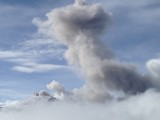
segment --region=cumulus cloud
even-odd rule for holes
[[[146,65],[149,71],[149,75],[152,80],[152,82],[154,85],[159,87],[160,85],[160,59],[158,58],[156,59],[152,59],[147,62]]]
[[[69,98],[69,97],[72,93],[67,90],[66,89],[65,87],[58,82],[54,80],[49,84],[48,83],[47,88],[51,90],[54,90],[54,96],[59,99],[65,99],[66,97]]]

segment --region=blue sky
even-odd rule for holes
[[[36,25],[32,22],[35,17],[39,17],[45,20],[45,14],[51,10],[55,8],[63,6],[74,2],[74,0],[61,0],[59,1],[53,0],[0,0],[0,69],[0,101],[4,101],[10,99],[16,99],[25,97],[32,94],[34,92],[42,89],[46,89],[46,84],[50,83],[53,79],[63,84],[69,89],[80,87],[83,83],[83,77],[75,73],[67,64],[63,57],[63,53],[67,48],[54,40],[45,36],[38,34]],[[112,12],[112,25],[108,31],[102,37],[103,41],[107,44],[114,53],[117,58],[121,61],[125,62],[129,62],[137,64],[141,72],[147,72],[145,68],[145,63],[149,60],[153,58],[157,58],[160,52],[160,36],[159,32],[160,30],[160,0],[133,0],[135,1],[127,0],[88,0],[88,2],[98,2],[102,4],[105,10]]]

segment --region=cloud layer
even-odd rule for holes
[[[101,104],[81,103],[72,103],[60,102],[50,103],[46,104],[38,102],[38,104],[35,103],[32,107],[32,105],[27,107],[21,111],[18,112],[14,111],[1,111],[0,113],[1,119],[6,120],[47,120],[45,119],[50,120],[56,119],[61,120],[69,120],[73,119],[80,120],[98,120],[96,119],[103,120],[109,119],[113,120],[117,120],[121,119],[126,120],[143,120],[141,119],[148,120],[159,120],[160,114],[159,116],[160,108],[158,99],[160,99],[160,94],[154,90],[149,90],[143,94],[137,95],[138,96],[133,96],[123,101],[112,101],[102,105]]]

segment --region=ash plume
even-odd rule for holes
[[[68,62],[69,65],[73,66],[81,71],[85,78],[85,85],[78,89],[72,91],[74,96],[77,96],[83,99],[90,101],[99,102],[103,102],[112,97],[111,91],[121,91],[127,94],[135,94],[143,92],[151,86],[150,82],[143,76],[138,73],[135,66],[130,64],[122,63],[118,61],[114,58],[113,52],[108,48],[100,38],[100,37],[107,29],[111,24],[111,13],[105,11],[100,4],[88,4],[84,1],[76,0],[75,4],[60,8],[55,9],[51,11],[51,12],[47,14],[48,20],[42,21],[38,19],[34,19],[33,22],[39,26],[39,32],[44,33],[53,37],[55,37],[61,42],[67,46],[68,48],[64,56]]]

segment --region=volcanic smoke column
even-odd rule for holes
[[[76,0],[76,3],[62,8],[55,9],[47,14],[48,20],[43,22],[38,20],[34,20],[36,24],[40,27],[39,31],[55,37],[61,42],[65,44],[68,48],[65,54],[65,58],[66,58],[69,64],[81,70],[84,75],[86,80],[86,84],[81,88],[75,91],[73,91],[74,95],[79,96],[84,99],[91,101],[95,101],[102,102],[106,100],[106,99],[110,97],[110,93],[107,91],[115,91],[120,90],[127,94],[135,94],[139,92],[144,92],[149,86],[148,82],[144,80],[142,76],[137,73],[135,68],[133,65],[123,64],[115,60],[112,53],[104,44],[100,39],[100,35],[110,26],[111,22],[111,14],[104,11],[104,10],[100,4],[88,4],[80,0]]]

